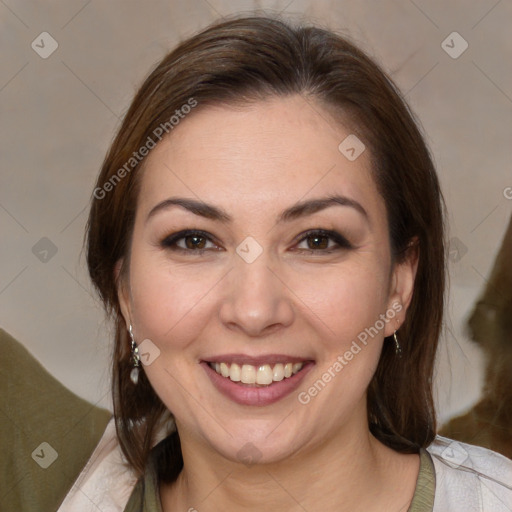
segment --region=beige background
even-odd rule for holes
[[[436,161],[448,205],[450,237],[455,238],[450,264],[451,284],[446,331],[440,352],[436,383],[441,420],[467,408],[478,398],[482,382],[482,354],[462,333],[464,319],[485,282],[512,210],[511,135],[512,91],[510,58],[512,46],[512,2],[503,0],[459,1],[372,1],[249,1],[193,0],[185,2],[165,1],[46,1],[0,0],[0,35],[2,54],[0,73],[1,158],[0,219],[2,242],[0,281],[0,325],[24,343],[52,374],[75,392],[93,402],[109,408],[108,384],[109,330],[87,277],[81,248],[89,198],[104,154],[137,87],[152,67],[178,41],[224,15],[261,9],[309,19],[349,35],[388,69],[421,120]],[[468,49],[457,58],[450,57],[441,44],[455,30],[468,44]],[[47,31],[59,45],[55,52],[43,60],[30,44],[39,44],[39,53],[51,49],[49,36],[37,37]],[[462,39],[446,40],[453,53],[461,50]]]

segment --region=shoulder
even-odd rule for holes
[[[0,461],[0,493],[3,497],[2,505],[8,510],[55,510],[86,463],[106,429],[112,415],[108,410],[96,406],[75,395],[49,373],[21,343],[0,328],[0,450],[2,454]]]
[[[464,510],[488,512],[510,512],[512,508],[512,460],[488,449],[439,436],[438,435],[427,449],[431,456],[434,464],[436,480],[436,486],[434,512]]]

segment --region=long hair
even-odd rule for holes
[[[416,241],[419,259],[414,292],[406,319],[399,333],[403,353],[400,359],[395,356],[392,343],[385,343],[378,366],[367,393],[368,419],[371,431],[383,443],[400,452],[414,452],[430,443],[437,431],[432,392],[432,374],[442,319],[445,277],[443,202],[433,162],[413,115],[393,82],[372,59],[344,37],[318,27],[296,26],[276,18],[243,17],[217,23],[181,43],[160,62],[140,87],[105,158],[93,195],[87,229],[87,259],[90,276],[115,324],[116,329],[112,365],[112,391],[118,438],[126,458],[137,473],[142,474],[158,427],[170,415],[142,371],[137,387],[130,382],[130,345],[118,300],[114,267],[121,258],[125,261],[119,279],[124,279],[129,262],[129,252],[143,161],[133,161],[133,155],[164,129],[172,137],[172,116],[186,105],[193,105],[196,110],[212,104],[242,104],[271,97],[282,97],[297,94],[320,105],[335,118],[346,124],[368,148],[372,158],[372,175],[386,204],[393,262],[403,261],[412,240]],[[171,481],[183,467],[178,435],[176,431],[169,438],[170,447],[166,456],[164,472]]]

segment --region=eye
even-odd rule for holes
[[[319,230],[312,230],[306,233],[299,241],[298,249],[312,253],[310,252],[330,253],[337,250],[354,248],[342,235],[335,231],[318,229]],[[307,248],[300,248],[299,246],[305,241]]]
[[[161,247],[174,251],[201,254],[207,250],[219,250],[218,246],[214,244],[210,235],[202,231],[194,230],[184,230],[168,236],[161,242]],[[208,247],[209,242],[213,247]]]

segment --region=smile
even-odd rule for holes
[[[220,375],[234,382],[241,382],[242,384],[268,386],[274,382],[278,382],[291,377],[300,371],[304,367],[304,362],[300,362],[292,363],[293,362],[256,365],[246,364],[240,365],[236,363],[231,364],[223,362],[209,362],[208,365]]]
[[[258,406],[267,406],[279,401],[292,393],[315,365],[315,361],[282,354],[269,354],[253,357],[241,354],[213,356],[200,362],[214,388],[228,399],[241,405]]]

